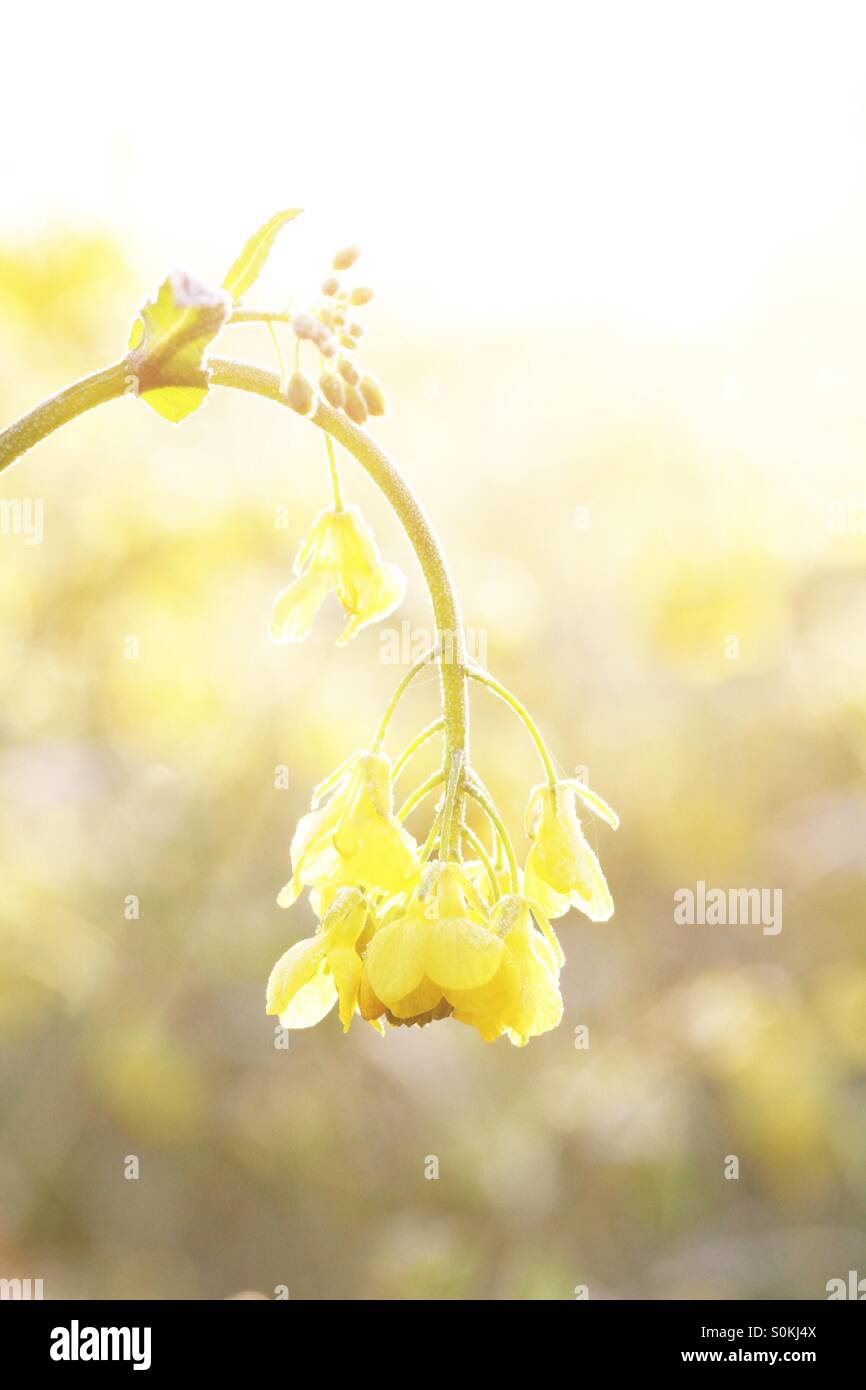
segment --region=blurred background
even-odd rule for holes
[[[271,597],[288,582],[294,549],[327,494],[320,439],[308,424],[257,399],[219,392],[180,428],[127,399],[83,417],[0,478],[0,500],[43,507],[40,545],[7,519],[0,542],[0,1277],[43,1278],[46,1297],[217,1298],[286,1286],[295,1299],[569,1299],[580,1285],[593,1297],[824,1298],[827,1280],[866,1270],[866,943],[863,932],[866,823],[866,396],[863,391],[866,221],[862,9],[842,4],[532,6],[373,3],[357,6],[246,6],[241,36],[210,7],[153,5],[143,15],[100,4],[6,18],[11,64],[0,95],[0,422],[120,354],[136,307],[175,265],[218,283],[246,236],[276,209],[302,203],[249,302],[271,305],[316,285],[338,246],[361,242],[360,279],[376,287],[363,361],[384,383],[392,412],[374,433],[404,468],[438,528],[490,667],[532,707],[567,775],[581,768],[623,816],[620,832],[596,831],[618,910],[607,925],[566,917],[563,1025],[520,1051],[451,1023],[379,1037],[358,1021],[345,1039],[334,1016],[279,1051],[262,996],[271,963],[313,924],[308,906],[277,910],[292,831],[315,782],[370,735],[399,675],[376,627],[339,652],[340,613],[329,603],[307,645],[276,649],[266,639]],[[517,837],[537,765],[522,729],[481,691],[473,696],[473,755]],[[783,930],[675,924],[674,892],[707,886],[782,889]],[[407,603],[385,627],[430,628],[423,587],[397,523],[349,459],[345,487],[374,525],[383,552],[411,574]],[[219,351],[274,365],[266,331],[243,325],[225,331]],[[391,750],[437,712],[430,679],[406,697]]]

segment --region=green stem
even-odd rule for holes
[[[507,830],[489,794],[476,780],[466,786],[467,795],[477,803],[489,818],[495,829],[505,852],[508,864],[511,882],[511,890],[515,893],[519,892],[519,873],[515,853]]]
[[[340,477],[335,455],[333,442],[329,434],[325,434],[325,443],[331,482],[334,505],[334,510],[338,512],[342,511],[344,506]]]
[[[550,786],[555,787],[557,780],[557,776],[553,761],[541,732],[526,707],[498,680],[473,665],[468,665],[466,673],[468,677],[491,690],[517,714],[529,732],[536,746]]]
[[[454,754],[460,755],[465,766],[468,761],[469,739],[465,636],[458,597],[439,542],[423,509],[399,471],[379,446],[343,413],[321,402],[311,419],[347,449],[365,469],[385,495],[412,544],[428,586],[438,636],[440,681],[446,732],[445,748],[446,764],[450,765]],[[216,357],[209,362],[212,384],[251,392],[286,405],[279,391],[279,380],[275,374],[255,366]],[[443,838],[443,858],[456,853],[461,815],[446,815],[449,831]],[[461,810],[464,788],[462,777],[455,788],[456,811]]]
[[[446,781],[446,774],[441,770],[428,778],[417,788],[411,793],[397,813],[397,819],[402,822],[428,794]]]
[[[427,665],[436,658],[437,649],[433,647],[416,660],[404,674],[398,684],[380,721],[373,743],[373,751],[378,751],[383,744],[390,722],[403,695],[417,674]]]
[[[135,392],[135,378],[127,364],[123,361],[83,379],[50,398],[12,424],[0,434],[0,472],[10,466],[22,455],[52,432],[94,407]]]
[[[501,893],[492,862],[481,839],[469,826],[464,823],[461,828],[461,833],[475,850],[487,874],[491,886],[494,902],[500,898]]]
[[[395,782],[398,777],[410,760],[419,749],[433,737],[444,728],[444,718],[441,717],[429,724],[405,746],[401,753],[395,761],[392,768],[392,778]]]
[[[455,753],[463,766],[468,762],[469,726],[465,676],[466,658],[465,637],[458,598],[439,542],[422,506],[397,468],[377,444],[342,413],[321,402],[312,421],[351,453],[384,493],[413,546],[429,590],[440,651],[440,681],[446,732],[446,764],[455,766]],[[134,391],[135,379],[126,360],[82,380],[39,406],[0,434],[0,472],[50,433],[91,408]],[[256,366],[216,357],[208,362],[212,384],[256,394],[287,407],[278,375]],[[456,851],[461,817],[447,810],[448,833],[442,848],[446,856]],[[465,784],[460,776],[454,793],[457,812],[461,811]]]
[[[245,323],[289,323],[291,319],[291,311],[240,309],[235,308],[232,312],[228,324]]]

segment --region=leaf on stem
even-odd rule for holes
[[[205,352],[226,322],[231,306],[228,295],[220,290],[214,291],[183,272],[175,272],[162,283],[155,299],[146,302],[132,325],[129,342],[129,366],[137,382],[137,392],[163,417],[175,423],[179,422],[203,403],[208,390],[209,374],[203,362]]]
[[[297,217],[303,209],[293,208],[277,213],[251,236],[229,270],[223,283],[223,288],[231,294],[236,305],[255,282],[264,267],[279,232],[283,226]]]

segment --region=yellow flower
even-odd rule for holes
[[[416,842],[394,816],[390,760],[384,755],[359,751],[319,787],[313,797],[313,810],[301,818],[291,844],[293,876],[277,898],[281,907],[291,906],[305,886],[315,890],[322,905],[327,905],[329,891],[342,886],[354,886],[394,894],[409,889],[417,872]],[[331,797],[322,807],[317,804],[324,796]]]
[[[491,928],[504,943],[504,951],[496,974],[480,988],[447,993],[456,1020],[475,1026],[484,1040],[490,1042],[505,1033],[515,1045],[522,1046],[530,1039],[556,1027],[561,1019],[563,1007],[558,981],[563,958],[560,945],[544,914],[524,897],[514,894],[503,898],[494,909]]]
[[[578,796],[598,815],[616,829],[619,823],[617,815],[599,796],[577,781],[562,781],[551,787],[547,785],[536,787],[531,794],[526,816],[526,833],[534,842],[529,852],[525,869],[525,890],[527,898],[538,904],[542,911],[551,918],[562,916],[571,905],[576,907],[594,921],[604,921],[610,918],[614,909],[612,897],[597,858],[584,837],[576,811],[576,800]]]
[[[278,1014],[285,1028],[305,1028],[313,1026],[323,1019],[339,999],[339,1014],[344,1031],[348,1030],[357,1006],[361,974],[361,959],[359,953],[368,924],[369,910],[363,895],[355,888],[342,888],[338,892],[313,937],[299,941],[278,960],[271,973],[267,988],[267,1014]]]
[[[322,510],[316,518],[295,559],[293,567],[296,578],[274,601],[271,622],[271,638],[278,643],[300,642],[308,636],[317,612],[327,596],[335,591],[350,618],[337,643],[344,646],[363,627],[390,614],[402,600],[406,586],[405,578],[396,566],[382,561],[373,535],[356,506],[346,508]]]
[[[497,972],[505,951],[502,940],[490,930],[484,906],[459,864],[437,863],[428,866],[404,913],[375,932],[365,955],[359,1005],[365,1018],[378,1018],[385,1012],[391,1022],[425,1022],[431,1018],[448,1016],[452,991],[476,989],[488,983]]]

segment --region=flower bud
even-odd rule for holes
[[[365,305],[371,301],[373,297],[373,289],[366,287],[358,287],[352,290],[350,297],[351,304],[355,306],[361,306]]]
[[[356,386],[348,385],[345,389],[344,409],[349,418],[359,425],[363,425],[368,417],[368,410],[364,398]]]
[[[339,281],[337,277],[333,276],[329,276],[323,283],[321,287],[321,293],[326,296],[333,296],[339,291]]]
[[[345,401],[345,388],[342,379],[334,373],[326,372],[320,377],[319,389],[322,396],[334,409],[342,409]]]
[[[350,351],[357,349],[358,344],[355,338],[346,333],[340,334],[340,345]]]
[[[291,326],[293,331],[298,338],[307,339],[315,339],[319,326],[314,318],[310,314],[303,313],[295,315],[291,322]]]
[[[361,379],[359,388],[370,416],[380,417],[385,415],[387,408],[387,402],[381,387],[374,377],[368,374]]]
[[[352,245],[337,252],[332,261],[332,266],[334,270],[345,270],[350,268],[356,261],[360,255],[360,248],[356,245]]]
[[[357,387],[361,379],[360,374],[352,362],[343,357],[338,364],[338,371],[348,385],[353,387]]]
[[[289,406],[301,415],[308,416],[313,413],[314,405],[314,393],[312,385],[302,370],[295,370],[290,377],[286,387],[286,398]]]
[[[358,340],[362,339],[366,333],[365,327],[361,324],[355,321],[349,323],[348,330],[352,337]]]

